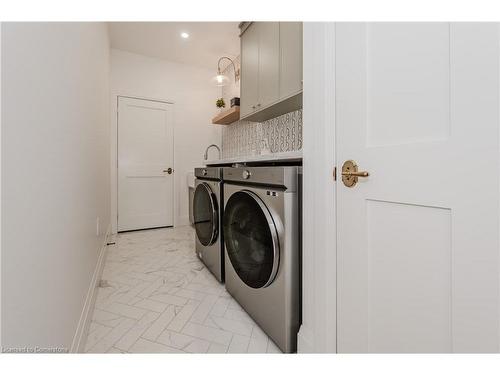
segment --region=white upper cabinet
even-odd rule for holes
[[[280,76],[279,72],[280,66],[279,62],[280,57],[279,53],[280,45],[280,26],[278,22],[260,22],[253,25],[258,29],[259,37],[259,59],[258,82],[259,94],[257,104],[257,111],[274,103],[279,99],[279,88]]]
[[[241,93],[240,104],[240,115],[242,118],[250,114],[255,111],[256,106],[258,99],[258,83],[256,77],[258,77],[259,69],[259,29],[253,24],[249,26],[241,37],[241,61],[246,62],[241,64],[241,85],[240,89]]]
[[[303,46],[302,39],[302,22],[282,22],[280,25],[280,79],[279,96],[281,100],[302,91],[302,70],[303,54],[302,50]]]
[[[241,118],[254,121],[263,121],[297,109],[302,108],[302,22],[254,22],[246,27],[241,36]]]

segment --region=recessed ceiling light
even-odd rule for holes
[[[182,38],[186,39],[189,38],[189,34],[185,32],[183,32],[180,34]]]

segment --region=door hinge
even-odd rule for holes
[[[333,180],[336,181],[337,179],[337,168],[338,167],[334,166],[332,174],[333,176]]]

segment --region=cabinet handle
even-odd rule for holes
[[[253,104],[252,109],[255,109],[257,107],[254,105]]]
[[[259,107],[262,105],[259,103],[256,105]]]

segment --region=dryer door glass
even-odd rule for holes
[[[278,234],[272,216],[262,200],[255,193],[244,190],[232,194],[225,207],[224,216],[224,235],[227,254],[235,271],[243,282],[253,288],[260,288],[265,287],[272,283],[277,272],[279,263],[279,251]]]
[[[194,223],[197,237],[202,245],[207,246],[211,245],[216,241],[218,233],[218,211],[216,198],[212,191],[207,183],[202,183],[197,186],[194,194],[193,207],[193,211]]]

